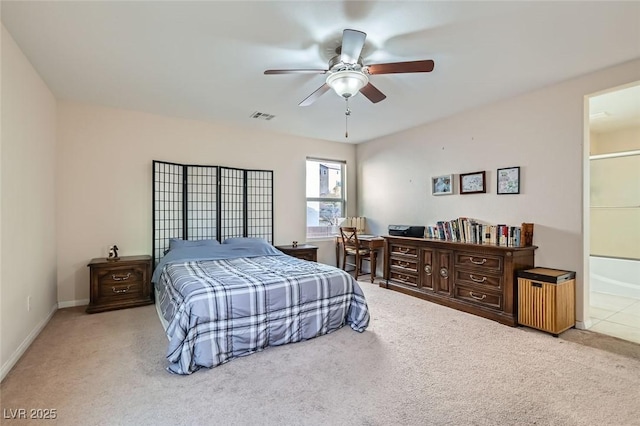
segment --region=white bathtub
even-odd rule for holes
[[[595,256],[590,256],[590,290],[592,291],[640,299],[640,261],[634,260]]]

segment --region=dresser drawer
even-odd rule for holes
[[[106,299],[124,299],[141,297],[143,293],[143,287],[145,272],[144,266],[134,266],[100,270],[97,272],[98,278],[98,298],[102,301],[106,301]]]
[[[110,284],[106,282],[100,283],[98,297],[100,301],[104,301],[116,299],[138,298],[143,295],[143,281],[127,281],[129,282],[117,283],[112,283]]]
[[[419,250],[417,247],[397,244],[390,244],[389,250],[391,256],[404,256],[417,259]]]
[[[418,279],[417,275],[406,273],[402,273],[394,271],[391,271],[389,275],[389,279],[394,281],[400,283],[413,286],[418,286]]]
[[[133,265],[131,266],[105,269],[98,269],[97,274],[98,280],[100,287],[109,287],[114,285],[119,286],[129,284],[136,282],[140,283],[143,281],[146,267]]]
[[[480,253],[456,252],[455,257],[455,263],[456,267],[462,267],[473,268],[480,271],[480,270],[500,272],[503,270],[503,257],[494,255],[489,255]]]
[[[455,298],[470,302],[474,304],[498,310],[502,310],[503,306],[503,297],[501,293],[490,292],[476,287],[465,286],[459,285],[455,285],[454,294]]]
[[[474,270],[467,270],[456,267],[455,272],[455,280],[456,284],[460,283],[475,286],[479,288],[484,288],[496,290],[503,290],[503,275],[496,275],[488,274],[481,268],[477,268]]]
[[[416,273],[417,275],[418,269],[418,259],[406,258],[402,258],[392,257],[390,260],[390,266],[392,270],[395,270],[401,273],[403,272]]]

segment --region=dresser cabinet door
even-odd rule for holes
[[[433,249],[423,248],[422,251],[423,264],[421,278],[421,288],[424,290],[429,290],[434,291],[435,287],[434,272],[438,273],[437,272],[437,259],[436,250]]]
[[[437,284],[434,290],[438,293],[450,295],[453,281],[453,255],[452,251],[446,250],[438,250],[437,253],[438,263],[438,267],[436,279]]]
[[[451,283],[453,279],[452,259],[453,259],[452,251],[427,248],[421,248],[423,262],[421,274],[421,289],[427,291],[449,295],[451,292]]]

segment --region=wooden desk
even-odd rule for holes
[[[358,241],[362,247],[367,248],[371,250],[371,282],[373,283],[376,276],[377,251],[384,248],[384,238],[377,236],[358,236]],[[342,241],[342,239],[339,235],[336,239],[336,266],[340,269],[340,260]]]

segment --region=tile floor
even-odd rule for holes
[[[635,299],[603,293],[591,292],[590,297],[590,314],[592,325],[588,330],[616,337],[633,342],[640,343],[640,299]]]

